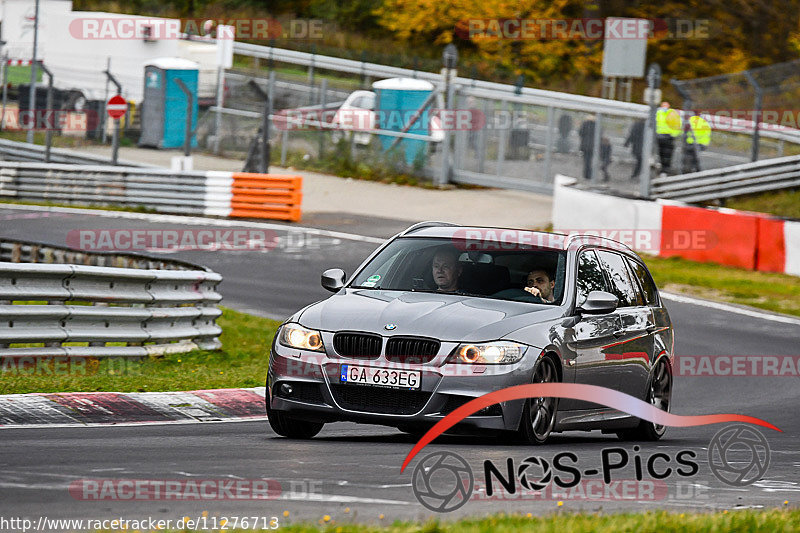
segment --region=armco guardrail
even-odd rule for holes
[[[698,202],[726,198],[741,195],[800,186],[800,156],[789,156],[681,175],[660,177],[653,180],[651,194],[654,198],[673,199],[688,202]]]
[[[0,357],[138,357],[219,348],[221,328],[214,322],[221,312],[217,305],[222,298],[215,290],[222,276],[207,269],[184,263],[126,254],[118,258],[111,254],[76,252],[43,244],[4,240],[2,246],[0,269]],[[4,261],[8,259],[26,260],[80,259],[88,263],[123,261],[129,263],[136,260],[143,265],[160,264],[173,268],[169,270],[88,266],[84,264],[29,263]]]
[[[45,147],[41,145],[12,141],[0,138],[0,160],[27,162],[43,162],[45,157]],[[108,165],[112,163],[110,159],[100,156],[76,152],[71,150],[58,148],[51,148],[50,155],[50,163],[89,165]],[[151,166],[132,161],[120,160],[119,165],[134,167],[151,168]]]
[[[0,198],[39,201],[47,201],[88,205],[116,205],[147,208],[157,212],[271,219],[297,221],[301,219],[302,177],[213,171],[172,171],[167,169],[10,162],[0,162]]]

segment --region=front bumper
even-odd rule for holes
[[[267,383],[267,399],[271,410],[282,411],[297,419],[321,422],[346,421],[402,427],[426,427],[431,426],[465,403],[484,394],[515,385],[530,383],[534,367],[539,351],[529,346],[519,363],[507,365],[472,365],[443,363],[457,344],[443,342],[439,354],[427,364],[392,363],[383,356],[373,359],[358,359],[288,348],[275,342],[272,347]],[[353,364],[390,369],[421,371],[421,384],[419,390],[393,389],[373,386],[340,383],[340,368],[342,364]],[[455,430],[517,430],[525,400],[517,400],[488,407],[464,419]]]

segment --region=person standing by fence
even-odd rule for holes
[[[664,174],[670,172],[672,156],[674,150],[675,138],[681,135],[682,130],[681,125],[681,120],[679,112],[671,108],[668,102],[664,100],[656,113],[656,131],[661,167],[661,173]]]
[[[596,124],[596,115],[590,115],[581,125],[579,129],[580,145],[580,149],[582,153],[583,161],[583,178],[587,181],[591,180],[592,174],[592,162],[594,147],[594,135]]]
[[[682,171],[685,173],[697,172],[701,170],[699,162],[698,151],[704,151],[710,143],[711,131],[710,125],[704,118],[699,115],[698,111],[694,110],[688,122],[685,140],[686,144],[684,148],[685,155],[683,159]]]
[[[631,178],[631,180],[635,180],[639,176],[641,169],[643,154],[643,141],[645,126],[645,120],[636,120],[631,127],[625,141],[624,146],[626,147],[630,146],[632,156],[633,156],[636,162]]]

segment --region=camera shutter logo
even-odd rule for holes
[[[521,485],[525,488],[532,491],[539,491],[545,488],[550,484],[553,475],[549,462],[542,458],[537,456],[533,456],[525,459],[518,467],[518,478]]]
[[[428,509],[435,512],[451,512],[461,507],[470,499],[474,485],[474,476],[469,464],[460,456],[452,452],[443,451],[429,454],[417,464],[412,474],[412,489],[419,502]]]
[[[770,460],[770,448],[764,435],[749,424],[735,424],[722,429],[713,436],[709,444],[708,453],[708,463],[715,476],[724,483],[734,486],[748,486],[761,478],[767,471]]]

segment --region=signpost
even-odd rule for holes
[[[112,164],[116,166],[118,158],[119,134],[119,121],[122,116],[124,116],[127,110],[127,103],[125,99],[118,94],[109,99],[106,105],[107,114],[114,120],[114,129],[112,143]]]

